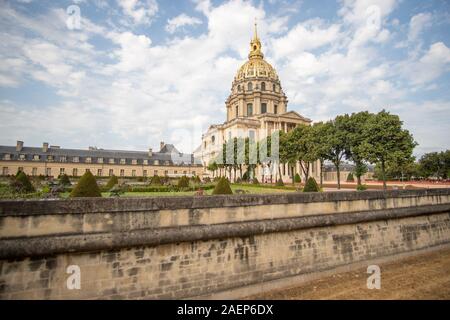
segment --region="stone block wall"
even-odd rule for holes
[[[136,299],[189,298],[322,270],[326,270],[360,261],[408,252],[450,243],[450,190],[443,190],[375,192],[351,192],[308,194],[247,196],[192,197],[173,199],[95,199],[60,201],[0,201],[0,299]],[[72,265],[80,266],[81,288],[70,290],[67,286],[67,268]]]

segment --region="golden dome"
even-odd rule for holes
[[[251,40],[250,47],[249,60],[242,65],[239,69],[235,77],[235,80],[240,80],[258,77],[270,78],[270,79],[278,81],[278,76],[275,70],[269,63],[264,60],[264,56],[261,50],[262,46],[257,34],[256,22],[255,25],[255,31],[253,39]]]

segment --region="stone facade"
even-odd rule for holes
[[[434,190],[344,193],[240,196],[182,197],[170,203],[164,199],[94,199],[62,201],[0,201],[0,299],[93,299],[186,298],[212,294],[265,282],[343,266],[358,262],[450,244],[450,189]],[[81,290],[68,290],[66,284],[69,275],[66,271],[69,265],[78,265],[81,271]]]

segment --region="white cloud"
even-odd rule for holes
[[[426,27],[428,27],[431,25],[432,15],[429,13],[421,13],[412,17],[410,21],[409,27],[408,40],[412,41],[416,40]]]
[[[154,17],[158,11],[158,5],[156,0],[145,0],[141,1],[137,0],[117,0],[118,4],[126,15],[132,18],[135,24],[147,24],[151,23]]]
[[[200,19],[186,15],[185,13],[178,15],[178,16],[168,20],[168,22],[166,26],[166,30],[170,33],[174,33],[178,28],[180,28],[184,26],[188,26],[197,25],[202,23]]]

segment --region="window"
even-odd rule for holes
[[[39,161],[40,160],[40,156],[38,155],[34,155],[33,157],[33,161]]]
[[[123,177],[124,177],[125,174],[124,169],[121,169],[120,172],[120,176]]]
[[[66,162],[67,161],[67,157],[65,156],[60,156],[59,158],[60,162]]]
[[[248,91],[252,91],[253,90],[253,86],[251,82],[249,82],[248,85]]]
[[[9,174],[9,170],[8,167],[3,167],[2,170],[2,174],[3,176],[7,176]]]
[[[120,164],[125,164],[126,163],[126,159],[122,158],[121,160],[120,158]]]
[[[157,176],[158,174],[158,170],[154,170],[154,176]]]
[[[253,105],[251,104],[247,104],[247,115],[249,116],[253,115]]]
[[[137,159],[132,159],[132,163],[133,165],[137,165]]]
[[[88,167],[86,170],[85,168],[85,171],[86,173],[91,171],[90,170]]]
[[[266,90],[266,86],[265,82],[262,82],[261,85],[261,90],[264,91]]]
[[[35,167],[33,168],[32,169],[32,176],[37,176],[37,168]]]
[[[132,176],[135,177],[136,175],[136,170],[132,170]]]
[[[48,155],[47,158],[48,161],[53,161],[54,159],[55,158],[51,155]]]
[[[113,176],[114,174],[114,173],[113,169],[109,169],[109,176]]]
[[[46,176],[51,176],[51,168],[46,168]]]
[[[25,160],[26,158],[25,154],[20,154],[19,156],[19,160]]]
[[[5,154],[3,158],[3,160],[11,160],[11,155],[9,154]]]
[[[263,114],[267,112],[267,105],[266,103],[262,103],[261,106],[261,113]]]
[[[143,164],[146,165],[148,165],[148,161],[146,158],[144,161],[143,159]]]
[[[192,173],[195,177],[196,173],[195,170],[194,172],[193,170]]]
[[[238,106],[235,107],[235,112],[237,118],[239,115],[239,110]]]
[[[228,132],[228,141],[230,141],[232,137],[231,136],[231,132]]]
[[[241,90],[241,86],[239,84],[238,86],[238,92],[242,91]]]
[[[65,173],[65,168],[60,168],[60,175],[64,175]]]
[[[102,169],[98,169],[97,172],[97,176],[102,176]]]
[[[277,114],[278,112],[278,107],[276,104],[274,107],[274,114]]]
[[[78,163],[79,161],[79,157],[73,157],[73,162]]]
[[[24,172],[24,168],[22,167],[18,167],[18,171],[20,172]]]
[[[164,164],[166,165],[170,165],[170,162],[169,161],[165,161]]]
[[[254,130],[250,130],[249,133],[249,139],[251,140],[255,140],[255,131]]]
[[[179,173],[175,170],[174,173],[175,174]]]
[[[166,169],[164,173],[166,177],[168,174],[168,170],[167,171]]]
[[[85,161],[87,163],[91,163],[92,162],[92,158],[91,157],[87,157]]]
[[[277,85],[273,84],[273,89],[274,93],[276,90],[276,86]]]
[[[109,164],[114,164],[115,163],[115,159],[114,158],[110,158],[109,160]]]
[[[143,176],[146,177],[147,177],[147,170],[143,170]]]
[[[76,177],[78,176],[78,171],[75,167],[73,170],[73,176]]]
[[[155,160],[154,163],[154,165],[159,165],[159,161],[157,160]]]
[[[97,163],[103,163],[104,162],[103,158],[98,158],[97,161]]]
[[[187,171],[183,171],[183,174],[186,175],[187,173]]]
[[[214,145],[215,141],[215,136],[212,136],[211,139],[212,144]]]

